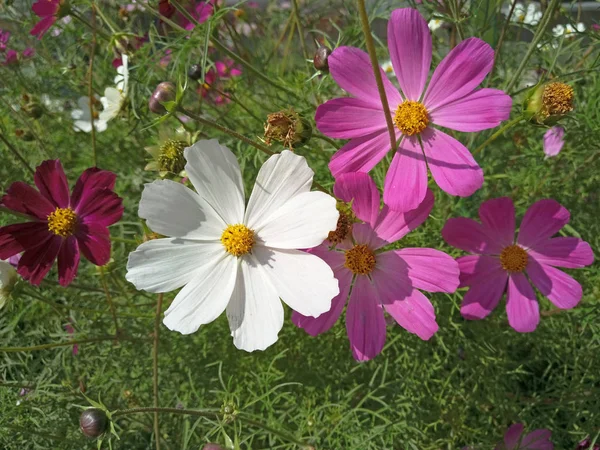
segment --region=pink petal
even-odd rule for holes
[[[106,189],[94,189],[89,191],[85,197],[79,204],[77,212],[83,223],[95,223],[106,227],[119,221],[123,214],[124,209],[121,198],[115,193]]]
[[[496,127],[503,121],[509,118],[512,105],[512,98],[501,90],[484,88],[470,93],[465,96],[434,110],[429,112],[430,116],[431,122],[437,125],[459,131],[468,132],[474,132]]]
[[[412,294],[414,287],[409,277],[408,264],[394,251],[387,251],[376,255],[376,266],[371,275],[372,280],[380,301],[384,305],[391,304],[398,300],[404,299]]]
[[[384,308],[396,321],[401,326],[408,331],[418,336],[423,340],[428,340],[437,332],[438,328],[434,309],[430,301],[419,291],[415,289],[409,296],[397,300],[392,303],[385,303]]]
[[[515,232],[515,212],[513,203],[511,199],[507,197],[498,198],[489,200],[482,203],[479,209],[479,216],[482,223],[487,229],[487,233],[491,236],[503,247],[514,244]]]
[[[357,245],[365,245],[372,250],[376,250],[388,244],[388,242],[378,237],[371,225],[364,223],[355,223],[352,227],[352,237],[354,241]]]
[[[511,425],[505,434],[504,438],[504,442],[506,449],[504,450],[515,450],[518,446],[521,435],[524,430],[524,426],[520,422],[515,424]]]
[[[41,194],[55,206],[61,208],[68,208],[70,196],[68,183],[62,166],[59,160],[47,160],[40,164],[36,169],[34,179],[35,183]]]
[[[479,223],[469,218],[452,218],[448,219],[442,230],[442,237],[449,245],[471,253],[482,254],[500,254],[503,248],[501,243],[495,240],[495,236],[491,235],[488,229]]]
[[[388,23],[388,45],[391,61],[402,91],[408,100],[416,101],[420,99],[428,77],[431,62],[432,48],[431,35],[426,21],[416,9],[410,8],[403,8],[394,10]]]
[[[36,36],[38,40],[41,40],[43,36],[48,30],[55,22],[57,20],[56,16],[46,16],[39,21],[30,32],[30,35]]]
[[[464,296],[461,306],[461,314],[465,319],[472,320],[477,320],[485,318],[496,308],[506,288],[508,273],[502,269],[498,260],[494,258],[483,256],[474,255],[459,258],[458,263],[461,270],[461,284],[469,283],[470,288]]]
[[[318,257],[327,263],[332,269],[335,272],[343,268],[345,262],[345,258],[344,253],[337,251],[330,250],[327,244],[324,243],[316,247],[306,250],[307,252],[312,254]]]
[[[346,314],[346,326],[351,348],[354,358],[358,361],[364,361],[372,359],[380,353],[385,343],[386,335],[386,325],[382,308],[377,299],[376,293],[367,276],[358,275],[356,279],[352,290]]]
[[[477,38],[470,38],[463,41],[456,47],[443,59],[434,72],[426,92],[423,102],[427,109],[431,111],[471,93],[483,80],[492,68],[494,59],[494,51],[487,43]]]
[[[29,249],[24,252],[19,262],[18,268],[18,272],[24,279],[29,281],[33,285],[39,285],[42,280],[51,269],[58,254],[63,240],[61,237],[55,236],[49,237],[48,235],[45,240],[40,242],[37,246]]]
[[[376,108],[382,109],[382,106],[373,71],[368,54],[360,49],[353,47],[346,47],[342,46],[335,49],[329,57],[328,60],[330,72],[333,78],[341,88],[355,97]],[[389,80],[383,70],[379,68],[383,81],[388,101],[390,108],[394,109],[403,101],[399,93]]]
[[[543,150],[547,157],[556,156],[561,150],[564,145],[564,137],[565,129],[559,126],[556,126],[551,128],[544,134],[543,139]]]
[[[113,190],[115,185],[116,177],[114,173],[93,167],[88,169],[83,172],[77,181],[73,189],[71,199],[71,206],[76,209],[82,197],[86,197],[86,192],[95,189],[103,188]]]
[[[337,98],[320,105],[317,109],[315,116],[317,128],[324,134],[332,138],[347,139],[359,137],[376,132],[382,132],[387,130],[386,119],[381,106],[375,107],[368,103],[356,98]]]
[[[417,208],[406,212],[393,211],[386,204],[382,209],[377,220],[375,227],[375,231],[380,238],[391,243],[403,237],[423,223],[428,217],[433,207],[434,201],[434,197],[432,191],[428,189],[424,200]]]
[[[428,165],[434,179],[440,188],[449,194],[464,197],[470,196],[484,184],[483,172],[467,148],[458,141],[439,130],[427,127],[421,134],[422,142]]]
[[[404,248],[394,252],[407,263],[408,269],[408,275],[411,280],[414,287],[423,290],[430,292],[443,292],[452,293],[459,287],[459,276],[460,272],[458,264],[452,257],[441,251],[429,248]]]
[[[14,255],[37,246],[54,235],[48,229],[47,222],[28,222],[26,223],[19,223],[6,226],[0,228],[0,259],[7,259]]]
[[[538,429],[526,435],[522,440],[520,449],[525,450],[553,450],[554,446],[550,440],[552,434],[550,430],[544,429]]]
[[[561,309],[570,309],[575,307],[580,302],[582,295],[582,288],[580,284],[570,276],[560,270],[550,266],[540,263],[531,257],[526,270],[529,277],[538,290],[552,302],[556,306]]]
[[[316,318],[305,316],[295,311],[292,313],[292,322],[297,326],[305,330],[309,335],[316,336],[327,331],[336,323],[342,312],[346,303],[352,282],[352,272],[346,269],[335,271],[334,275],[338,280],[340,289],[340,293],[332,299],[332,304],[331,309],[327,312],[322,314]]]
[[[456,259],[460,272],[460,283],[459,287],[471,286],[472,285],[477,284],[495,274],[497,271],[505,272],[502,267],[498,256],[472,255],[466,255]]]
[[[387,129],[358,138],[352,139],[334,154],[329,164],[329,168],[335,179],[343,173],[352,172],[368,172],[384,157],[391,147],[389,136]]]
[[[84,223],[79,226],[76,236],[81,253],[91,262],[95,265],[102,266],[108,263],[110,259],[111,250],[110,233],[106,227],[95,223]]]
[[[345,202],[352,203],[352,209],[355,215],[361,220],[372,225],[374,225],[379,213],[380,203],[380,196],[376,184],[368,174],[359,172],[341,174],[336,180],[334,187],[334,195]]]
[[[536,249],[538,245],[543,244],[545,240],[551,237],[561,229],[569,222],[570,216],[569,211],[553,199],[544,199],[538,201],[529,207],[522,220],[518,237],[517,242],[522,245],[529,248]]]
[[[397,151],[387,172],[384,185],[384,203],[392,209],[401,212],[413,210],[418,207],[425,197],[427,190],[427,184],[428,178],[426,162],[417,137],[406,137],[401,142]]]
[[[2,198],[1,203],[7,208],[39,219],[44,220],[55,210],[54,206],[34,188],[22,182],[13,182]]]
[[[73,235],[63,241],[62,245],[58,254],[58,266],[59,282],[61,286],[68,286],[76,276],[80,259],[79,250],[77,240]]]
[[[536,245],[536,250],[529,250],[529,255],[542,264],[567,268],[579,268],[591,265],[594,261],[594,254],[589,244],[581,239],[573,237],[556,237],[544,241]]]
[[[507,302],[506,309],[510,326],[517,331],[522,333],[534,331],[539,323],[539,306],[533,289],[526,278],[523,273],[511,273],[509,276],[507,294]]]

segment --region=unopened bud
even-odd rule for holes
[[[265,141],[269,146],[272,141],[280,142],[286,147],[291,149],[300,147],[308,142],[312,135],[312,127],[308,121],[300,116],[297,112],[292,109],[288,109],[267,115],[267,121],[264,126],[264,133]]]
[[[92,438],[96,438],[102,435],[106,430],[108,426],[108,418],[105,412],[98,408],[89,408],[82,412],[80,416],[80,429],[85,436]]]
[[[201,79],[203,72],[202,65],[198,64],[192,64],[188,70],[187,74],[189,78],[196,81]]]
[[[8,261],[0,260],[0,311],[5,305],[10,297],[11,293],[18,278],[17,273],[15,269]]]
[[[318,70],[325,73],[329,73],[328,57],[332,54],[332,50],[325,46],[319,47],[314,56],[313,61],[314,67]]]
[[[159,114],[163,114],[167,112],[166,108],[162,104],[166,102],[174,101],[176,96],[176,89],[175,85],[171,82],[161,82],[156,88],[151,97],[149,101],[149,109],[154,113]]]
[[[549,125],[554,125],[565,115],[573,110],[574,91],[571,86],[561,82],[550,82],[541,85],[534,89],[531,94],[525,99],[525,113],[534,121],[540,124]]]

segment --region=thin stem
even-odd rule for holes
[[[5,97],[0,96],[0,101],[15,115],[25,124],[33,136],[40,145],[42,151],[48,158],[52,158],[44,143],[39,136],[39,135],[31,124],[29,120],[20,111],[16,111],[11,104],[8,103],[4,98]]]
[[[93,81],[93,67],[96,44],[96,15],[95,2],[92,2],[92,41],[89,59],[88,78],[88,90],[89,106],[91,122],[91,134],[93,157],[93,164],[96,168],[98,164],[97,157],[96,138],[95,119]]]
[[[523,120],[524,120],[524,116],[521,115],[516,118],[508,122],[494,133],[472,152],[473,155],[475,155],[505,132],[506,131]]]
[[[162,306],[164,294],[160,293],[157,298],[156,312],[155,317],[153,351],[153,398],[154,408],[159,408],[158,372],[158,349],[159,341],[160,319],[162,312]],[[154,411],[154,432],[155,436],[156,450],[160,450],[160,441],[159,418],[158,411]]]
[[[9,141],[5,138],[4,134],[0,133],[0,140],[2,140],[8,148],[13,154],[23,165],[32,175],[35,175],[35,171],[31,167],[25,159],[19,152],[16,148],[12,146]]]
[[[106,298],[107,302],[109,306],[114,323],[115,327],[115,333],[118,337],[120,335],[120,331],[118,325],[116,311],[111,295],[108,288],[104,274],[104,269],[100,266],[100,278],[101,282]]]
[[[133,338],[113,336],[102,336],[100,337],[91,338],[76,340],[70,340],[72,341],[54,343],[37,345],[38,346],[20,347],[0,347],[0,352],[11,353],[18,352],[22,352],[42,350],[60,347],[71,346],[75,345],[82,344],[106,341],[119,340],[119,339],[126,340],[138,340]]]
[[[494,60],[492,68],[488,77],[488,85],[491,80],[493,73],[496,67],[497,62],[499,59],[500,52],[503,44],[506,33],[510,24],[510,21],[514,12],[517,2],[516,0],[513,0],[511,7],[501,32],[498,42],[497,47],[494,54]]]
[[[119,242],[123,243],[130,244],[138,245],[139,243],[136,241],[132,239],[128,239],[114,236],[111,236],[110,239],[114,242]]]
[[[90,29],[95,33],[95,29],[96,27],[91,25],[90,23],[77,13],[72,10],[71,9],[70,16],[71,16],[83,24]],[[101,30],[97,30],[98,34],[104,39],[108,41],[112,40],[111,39],[110,36],[103,31]],[[93,12],[94,16],[95,14],[94,9],[94,5],[92,8]]]
[[[369,54],[382,105],[390,138],[392,152],[396,150],[396,140],[394,126],[390,112],[390,110],[381,75],[375,49],[374,41],[372,37],[367,13],[364,0],[358,0],[358,7],[360,15],[363,32],[366,42],[367,49]]]

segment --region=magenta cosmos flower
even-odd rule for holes
[[[195,20],[197,22],[200,24],[204,23],[213,13],[214,9],[213,0],[207,1],[201,0],[190,6],[188,9],[189,12]],[[187,30],[192,30],[196,26],[195,22],[192,22],[186,17],[182,15],[181,16],[180,24]]]
[[[41,19],[30,32],[30,35],[36,36],[40,40],[43,36],[56,21],[59,18],[66,14],[66,10],[69,8],[68,3],[64,0],[39,0],[32,5],[33,12]]]
[[[483,202],[479,210],[480,223],[468,218],[452,218],[447,221],[442,231],[443,238],[451,245],[474,254],[459,258],[461,287],[470,287],[463,299],[461,314],[467,319],[483,319],[496,307],[503,293],[507,292],[507,313],[510,326],[519,332],[533,332],[539,323],[539,307],[535,293],[527,278],[558,308],[567,309],[575,307],[581,299],[582,289],[579,283],[556,267],[579,268],[592,264],[594,257],[589,244],[575,237],[551,237],[568,223],[570,216],[569,212],[553,199],[540,200],[530,207],[522,219],[518,236],[515,242],[515,211],[511,198],[504,197]]]
[[[565,129],[559,126],[556,126],[551,128],[544,134],[543,139],[543,149],[546,156],[545,158],[556,156],[561,150],[565,143],[564,138]]]
[[[384,310],[402,327],[424,340],[430,339],[438,329],[434,308],[428,299],[419,289],[431,292],[454,292],[459,284],[459,271],[457,263],[448,255],[438,250],[427,248],[403,248],[399,250],[382,251],[383,247],[400,239],[425,221],[432,209],[434,200],[432,192],[428,191],[424,200],[418,208],[406,213],[394,211],[385,205],[380,212],[380,195],[374,182],[367,173],[352,173],[342,175],[337,179],[334,188],[335,195],[346,202],[352,202],[352,209],[357,218],[365,223],[353,223],[347,215],[342,214],[337,228],[322,245],[309,251],[328,263],[339,282],[340,292],[332,301],[332,309],[316,318],[306,317],[295,311],[292,317],[293,322],[314,337],[330,329],[340,316],[349,296],[349,301],[346,313],[346,328],[354,358],[359,361],[372,359],[382,351],[386,337],[386,325]]]
[[[398,91],[381,70],[385,89],[399,144],[387,173],[384,186],[384,202],[394,210],[407,211],[416,208],[426,195],[428,181],[427,166],[440,188],[451,195],[470,196],[483,184],[483,172],[466,147],[449,135],[431,126],[435,125],[459,131],[474,132],[494,127],[509,117],[512,101],[503,91],[495,89],[476,89],[493,67],[494,52],[488,44],[477,38],[466,39],[450,52],[435,70],[426,89],[432,54],[431,35],[427,23],[416,9],[395,9],[388,23],[388,45],[392,64],[402,92]],[[353,96],[331,100],[319,106],[315,118],[318,129],[331,138],[351,139],[332,157],[329,167],[335,178],[346,172],[368,172],[390,151],[390,141],[385,118],[368,54],[359,49],[348,46],[335,49],[328,59],[331,75],[338,85]]]
[[[116,175],[110,172],[92,168],[88,169],[78,178],[71,195],[63,168],[59,160],[47,160],[37,167],[34,179],[37,190],[22,182],[13,183],[2,198],[2,205],[11,210],[29,216],[33,221],[0,227],[0,259],[6,259],[18,253],[24,252],[18,264],[18,273],[33,285],[39,285],[54,263],[58,258],[58,272],[60,285],[66,286],[73,280],[77,272],[81,253],[94,264],[100,266],[109,262],[111,247],[108,226],[117,222],[123,214],[122,200],[113,191]]]
[[[494,450],[553,450],[554,446],[550,440],[552,434],[550,430],[544,429],[538,429],[523,436],[524,426],[520,423],[511,425],[505,434],[503,441],[497,444]]]

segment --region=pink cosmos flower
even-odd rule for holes
[[[219,77],[225,79],[233,77],[240,76],[242,73],[241,67],[235,64],[235,62],[231,59],[227,58],[222,61],[216,61],[215,66],[217,73]]]
[[[206,1],[202,0],[195,3],[192,7],[188,9],[191,15],[195,18],[197,22],[201,24],[205,22],[213,13],[214,9],[213,0]],[[181,15],[180,24],[182,26],[187,30],[192,30],[196,25],[196,24],[188,20],[185,16]]]
[[[503,442],[498,443],[494,450],[553,450],[554,446],[550,440],[551,435],[551,431],[546,429],[538,429],[523,436],[524,426],[520,423],[511,425],[505,434]]]
[[[81,253],[94,264],[100,266],[109,262],[111,247],[108,226],[117,222],[123,214],[122,200],[113,190],[116,177],[113,173],[95,168],[86,169],[79,178],[71,194],[63,168],[59,160],[47,160],[37,167],[34,179],[37,190],[22,182],[14,182],[6,192],[2,199],[3,206],[13,211],[30,216],[32,221],[0,227],[0,259],[6,259],[16,254],[24,252],[18,264],[18,273],[33,285],[39,285],[54,263],[58,258],[58,272],[60,285],[66,286],[73,280],[77,272]]]
[[[69,323],[64,326],[65,330],[69,335],[73,335],[75,334],[75,330],[71,323]],[[73,356],[77,356],[79,351],[78,346],[78,344],[74,344],[73,347],[72,352]]]
[[[600,450],[600,443],[594,443],[592,446],[592,442],[589,437],[587,437],[579,443],[575,450]]]
[[[9,49],[5,54],[5,60],[2,65],[7,65],[16,64],[18,61],[18,52],[15,50]]]
[[[568,223],[570,216],[569,212],[555,200],[545,199],[534,203],[527,211],[522,219],[518,235],[515,242],[515,212],[512,199],[505,197],[485,201],[479,208],[480,223],[468,218],[452,218],[447,221],[441,233],[447,243],[472,254],[457,259],[461,272],[461,287],[470,287],[463,299],[460,313],[467,319],[474,320],[486,318],[497,305],[504,292],[507,292],[507,313],[510,326],[518,332],[533,332],[539,323],[539,307],[535,292],[525,274],[537,289],[560,309],[570,309],[578,304],[582,295],[582,286],[570,276],[555,267],[580,268],[592,264],[594,258],[592,250],[588,243],[574,237],[551,237]]]
[[[0,29],[0,52],[4,52],[6,49],[6,45],[8,42],[10,38],[11,34],[9,31],[5,31]]]
[[[459,271],[457,263],[448,255],[438,250],[427,248],[403,248],[399,250],[381,251],[383,247],[400,239],[425,221],[433,206],[434,198],[430,189],[420,207],[409,212],[403,213],[391,210],[387,205],[380,212],[380,195],[374,182],[367,173],[350,173],[339,176],[334,187],[335,196],[352,204],[353,213],[365,223],[352,224],[351,236],[338,236],[335,247],[331,249],[334,237],[309,251],[329,264],[339,282],[340,294],[333,299],[331,310],[315,318],[307,317],[295,311],[292,317],[293,322],[314,337],[330,329],[340,316],[349,295],[349,301],[346,313],[346,328],[354,358],[359,361],[372,359],[382,351],[386,337],[385,310],[399,325],[424,340],[430,339],[438,329],[434,308],[428,299],[420,290],[432,292],[454,292],[459,284]]]
[[[556,126],[551,128],[544,134],[543,141],[543,147],[546,158],[556,156],[561,150],[564,145],[564,135],[565,131],[561,126]]]
[[[427,167],[440,188],[451,195],[470,196],[483,184],[483,172],[467,148],[451,136],[431,126],[435,125],[463,132],[475,132],[494,127],[509,117],[512,101],[503,91],[495,89],[476,89],[493,67],[494,52],[488,44],[477,38],[466,39],[453,49],[436,68],[426,89],[432,54],[432,41],[428,24],[416,9],[407,8],[394,10],[388,24],[388,45],[392,64],[401,88],[402,95],[381,70],[384,85],[399,144],[386,177],[384,188],[384,203],[394,210],[407,211],[416,208],[425,198],[428,180]],[[346,172],[369,172],[390,150],[389,136],[385,118],[368,54],[359,49],[351,47],[339,47],[333,51],[328,60],[331,74],[340,87],[353,96],[331,100],[319,106],[315,118],[319,130],[331,138],[351,139],[332,157],[329,167],[335,178]]]
[[[64,3],[64,0],[39,0],[31,6],[33,11],[41,19],[30,32],[30,35],[36,36],[39,41],[48,30],[49,30],[59,17],[61,12],[61,7]]]

